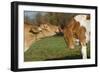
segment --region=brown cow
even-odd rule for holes
[[[51,36],[56,35],[57,32],[60,32],[58,30],[58,26],[53,25],[49,24],[42,24],[38,26],[37,25],[25,24],[24,25],[24,40],[25,38],[24,43],[25,41],[24,47],[25,47],[24,51],[27,51],[32,44],[32,43],[36,42],[36,41],[41,39],[42,38]]]
[[[69,48],[73,49],[75,44],[75,40],[78,39],[82,48],[81,50],[83,57],[83,58],[87,58],[86,48],[86,44],[89,40],[90,26],[90,20],[89,16],[85,15],[78,15],[73,18],[71,20],[68,24],[69,25],[65,25],[63,29],[64,36],[65,40],[67,43]]]

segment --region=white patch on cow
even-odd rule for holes
[[[86,42],[87,44],[90,40],[90,33],[88,32],[85,33],[86,38]]]
[[[83,59],[87,59],[87,50],[85,49],[87,49],[86,45],[84,46],[83,44],[81,49],[82,57]]]
[[[87,15],[78,15],[73,18],[80,23],[80,26],[84,26],[86,28],[87,32],[90,32],[90,20],[88,20],[86,19]]]
[[[73,18],[80,23],[80,26],[82,26],[86,28],[86,34],[85,32],[86,40],[85,44],[89,42],[90,38],[90,29],[91,31],[90,26],[90,20],[85,19],[87,18],[87,15],[78,15]],[[87,59],[87,46],[82,44],[81,43],[82,48],[81,49],[82,57],[83,59]]]
[[[82,26],[86,28],[86,34],[85,32],[86,39],[86,43],[88,43],[90,39],[90,30],[91,32],[90,25],[90,20],[88,20],[86,19],[87,15],[78,15],[73,18],[80,23],[80,26]]]
[[[73,18],[77,21],[86,20],[86,15],[77,15]]]

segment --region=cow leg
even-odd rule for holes
[[[82,57],[83,59],[87,59],[87,49],[86,44],[81,43],[82,48],[81,49]]]
[[[64,33],[64,38],[66,42],[67,43],[69,48],[74,49],[74,41],[73,34],[70,30],[66,29],[66,31]]]
[[[86,37],[85,33],[81,28],[80,32],[79,36],[78,36],[80,41],[81,47],[81,51],[82,57],[83,59],[87,59],[87,50],[86,41]]]

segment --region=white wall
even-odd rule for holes
[[[11,73],[10,69],[9,71],[10,67],[10,52],[11,54],[10,49],[10,27],[11,29],[10,24],[11,19],[10,8],[10,2],[15,0],[1,0],[0,1],[0,73]],[[100,4],[100,0],[25,0],[23,1],[41,2],[50,3],[54,3],[69,4],[77,4],[81,5],[79,4],[84,5],[95,5],[93,6],[98,5],[96,6],[100,7],[99,2]],[[68,69],[52,70],[47,71],[49,70],[41,71],[36,71],[36,73],[41,73],[39,72],[44,73],[52,73],[50,72],[55,73],[55,72],[58,73],[62,73],[60,72],[67,73],[65,72],[70,73],[80,73],[80,72],[82,73],[93,72],[97,73],[100,72],[99,68],[100,68],[100,66],[98,67],[84,68],[80,68]],[[100,52],[100,47],[99,45],[98,51]],[[100,25],[98,25],[98,27],[99,29]],[[100,37],[100,33],[99,36],[97,37]],[[99,14],[100,12],[100,11],[98,12]],[[98,30],[99,32],[100,30],[100,29]],[[100,54],[100,53],[98,54],[99,56]],[[29,72],[32,73],[32,71]],[[100,38],[98,39],[99,40],[100,40]],[[24,0],[20,0],[22,1]],[[99,43],[100,43],[100,42],[97,42]],[[100,61],[100,57],[99,60]],[[98,63],[100,64],[100,62]],[[17,1],[19,0],[16,0]]]

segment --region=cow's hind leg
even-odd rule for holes
[[[78,35],[81,46],[81,51],[82,57],[83,59],[87,59],[87,49],[86,42],[86,38],[84,29],[81,29],[79,35]]]
[[[82,57],[83,59],[87,59],[87,49],[86,44],[81,43],[82,48],[81,49]]]

